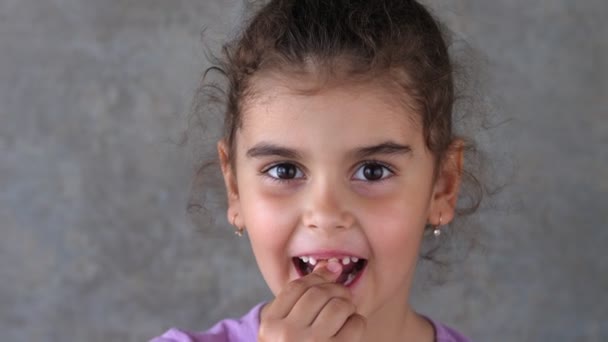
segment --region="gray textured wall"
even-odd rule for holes
[[[0,0],[0,328],[2,341],[143,341],[173,325],[200,330],[220,318],[244,313],[250,306],[269,295],[251,257],[247,240],[234,238],[221,211],[206,219],[219,227],[196,231],[185,212],[192,169],[191,154],[169,142],[178,140],[204,60],[198,32],[206,25],[208,43],[215,47],[239,20],[244,1],[176,0],[99,0]],[[485,227],[485,249],[476,253],[451,273],[445,286],[427,288],[419,283],[415,301],[419,309],[455,325],[479,341],[608,341],[608,260],[605,249],[608,244],[608,26],[605,20],[608,4],[605,0],[505,1],[459,0],[430,2],[440,16],[488,60],[486,93],[510,122],[482,137],[494,157],[507,160],[516,172],[496,204],[498,210],[483,210],[479,217]]]

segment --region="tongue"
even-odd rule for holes
[[[348,274],[355,268],[356,264],[357,263],[350,263],[346,265],[343,265],[342,274],[342,275],[346,275]]]

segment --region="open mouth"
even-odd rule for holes
[[[351,256],[346,256],[338,258],[333,258],[342,264],[342,272],[336,282],[348,287],[357,280],[366,266],[368,260]],[[308,256],[292,257],[294,265],[300,276],[306,276],[312,272],[319,261],[330,259],[320,259]]]

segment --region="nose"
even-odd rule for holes
[[[356,219],[349,210],[347,191],[334,182],[323,181],[313,185],[309,189],[306,193],[306,199],[305,211],[303,214],[303,222],[306,227],[318,229],[329,230],[339,228],[343,229],[352,227]]]

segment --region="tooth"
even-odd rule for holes
[[[349,274],[348,275],[346,281],[344,283],[345,286],[349,285],[353,280],[354,279],[354,275],[351,273]]]
[[[309,257],[305,256],[303,256],[299,258],[305,263],[308,263],[309,259]]]
[[[336,258],[331,258],[328,260],[328,264],[330,262],[338,263],[338,259]]]
[[[350,258],[348,257],[344,257],[342,260],[342,264],[344,265],[348,265],[350,262]]]
[[[315,266],[317,262],[317,260],[313,257],[309,257],[309,258],[308,262],[313,266]]]
[[[359,258],[355,257],[350,257],[351,261],[354,263],[358,262],[359,260]]]

